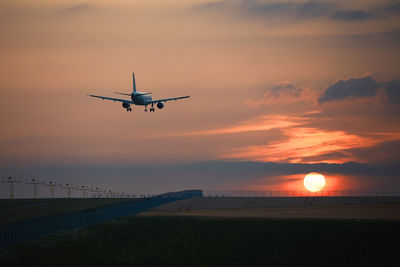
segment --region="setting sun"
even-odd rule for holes
[[[325,178],[322,174],[314,172],[313,172],[306,175],[303,182],[306,189],[311,192],[316,192],[321,191],[324,187],[326,183],[326,179]]]

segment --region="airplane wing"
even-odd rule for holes
[[[191,96],[182,96],[180,97],[171,98],[163,99],[154,100],[147,102],[150,104],[162,102],[174,101],[186,98],[188,98]]]
[[[113,98],[101,96],[93,95],[92,96],[91,94],[87,96],[103,99],[101,100],[111,100],[115,102],[115,101],[120,102],[125,102],[133,104],[134,103],[130,100],[124,99]]]

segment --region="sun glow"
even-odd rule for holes
[[[321,191],[324,187],[326,183],[326,179],[325,178],[322,174],[314,172],[313,172],[306,175],[303,182],[306,189],[311,192],[316,192]]]

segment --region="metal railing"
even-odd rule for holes
[[[342,196],[351,197],[362,197],[366,196],[370,197],[375,196],[400,196],[400,192],[386,192],[364,191],[342,191],[325,191],[313,192],[305,191],[283,190],[273,190],[269,191],[251,190],[203,190],[203,196],[208,197],[309,197],[344,197]]]

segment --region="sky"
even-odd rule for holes
[[[306,172],[321,171],[327,178],[327,190],[382,191],[400,191],[400,72],[400,1],[365,0],[355,1],[274,1],[270,0],[190,1],[161,0],[139,1],[4,1],[0,2],[0,94],[0,177],[39,178],[137,192],[161,192],[193,188],[209,190],[304,190],[301,182]],[[133,112],[126,112],[120,104],[86,97],[90,93],[113,97],[114,91],[131,92],[133,70],[138,91],[153,92],[153,99],[190,94],[190,99],[167,103],[164,109],[151,113],[144,113],[142,106],[133,107]],[[0,197],[7,197],[7,188],[3,183],[0,187]]]

